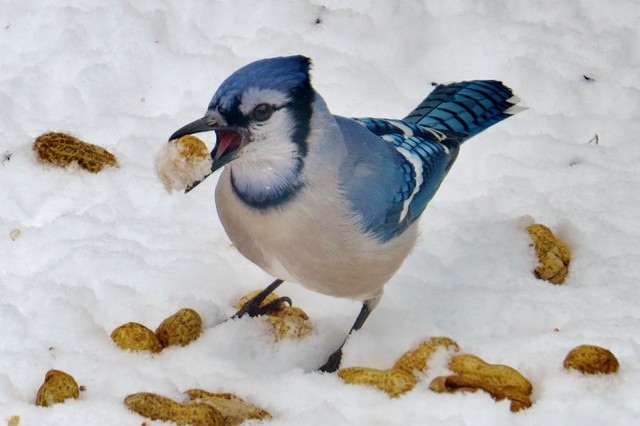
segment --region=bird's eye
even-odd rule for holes
[[[257,105],[253,110],[252,114],[254,119],[258,121],[265,121],[270,118],[273,112],[273,108],[271,104],[263,103]]]

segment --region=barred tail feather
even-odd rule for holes
[[[514,95],[511,89],[499,81],[487,80],[474,80],[436,86],[435,90],[426,97],[404,120],[419,125],[439,130],[455,132],[473,136],[493,125],[526,108],[516,105],[521,100]]]

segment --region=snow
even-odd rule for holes
[[[136,1],[28,0],[0,5],[0,159],[0,423],[17,414],[21,425],[139,425],[145,420],[122,405],[125,395],[145,390],[178,399],[187,388],[232,392],[271,412],[274,425],[541,425],[633,425],[640,420],[640,231],[637,214],[640,209],[640,146],[636,145],[640,128],[640,8],[634,0],[612,2],[531,0],[294,1]],[[317,331],[302,341],[273,342],[258,319],[226,321],[240,295],[265,286],[273,279],[241,257],[231,246],[217,218],[213,198],[215,175],[187,195],[165,193],[152,162],[172,131],[201,116],[218,84],[238,67],[259,58],[302,53],[314,59],[314,85],[337,115],[401,118],[430,91],[430,83],[480,78],[500,79],[513,88],[529,108],[469,141],[423,218],[419,245],[387,286],[384,298],[363,329],[346,344],[343,366],[386,367],[422,338],[445,335],[455,339],[466,352],[519,369],[534,385],[532,408],[511,414],[508,401],[494,402],[486,393],[441,395],[428,390],[429,379],[444,370],[429,370],[414,390],[394,400],[373,388],[346,385],[336,376],[314,371],[339,344],[359,311],[359,303],[313,294],[292,283],[280,289],[309,314]],[[202,314],[207,331],[194,343],[153,355],[122,351],[108,338],[113,328],[133,320],[152,328],[184,306]],[[114,152],[121,166],[93,175],[78,168],[60,169],[38,163],[31,149],[34,138],[47,131],[64,131]],[[537,262],[523,227],[534,220],[549,226],[569,244],[574,256],[567,282],[559,287],[537,280],[531,272]],[[589,377],[562,369],[562,359],[572,347],[587,343],[610,348],[622,366],[616,375]],[[34,406],[36,392],[49,368],[67,371],[86,388],[79,400],[44,408]],[[9,237],[13,229],[21,230],[15,241]]]

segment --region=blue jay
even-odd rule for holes
[[[497,81],[470,81],[436,86],[435,90],[403,119],[349,118],[332,115],[323,99],[312,87],[310,77],[310,59],[301,55],[260,60],[242,67],[224,81],[214,95],[203,117],[179,129],[170,137],[170,141],[185,135],[214,130],[218,139],[212,153],[211,173],[225,166],[215,189],[217,212],[226,232],[240,253],[277,279],[234,316],[264,314],[263,299],[284,281],[297,282],[309,289],[328,295],[363,301],[362,309],[349,333],[360,329],[381,298],[383,287],[399,268],[414,246],[418,232],[418,220],[457,157],[462,142],[518,111],[512,90]],[[319,370],[330,372],[338,370],[344,342]]]

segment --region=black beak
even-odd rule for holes
[[[182,127],[172,134],[169,139],[171,141],[179,138],[183,136],[204,132],[216,130],[224,125],[224,121],[213,116],[205,116],[186,125]]]
[[[212,163],[211,172],[199,181],[193,183],[185,189],[185,193],[188,193],[210,175],[237,157],[235,152],[239,149],[244,138],[244,132],[232,127],[228,127],[225,120],[216,113],[210,113],[202,118],[194,121],[180,128],[170,136],[169,141],[177,139],[183,136],[210,131],[215,131],[217,138],[216,146],[211,152]]]

